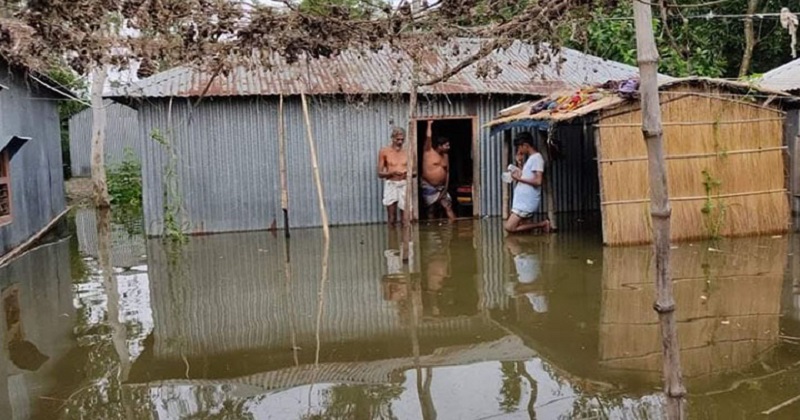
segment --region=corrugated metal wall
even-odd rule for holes
[[[787,110],[786,117],[784,124],[784,140],[788,148],[790,166],[789,167],[789,191],[792,192],[791,205],[793,214],[800,213],[800,200],[797,195],[800,194],[800,157],[797,143],[800,141],[800,109]]]
[[[10,88],[0,92],[0,141],[4,146],[14,136],[31,138],[19,150],[11,160],[12,215],[14,220],[0,228],[0,256],[22,243],[49,223],[65,209],[65,199],[62,160],[60,142],[60,127],[56,102],[48,92],[32,92],[33,87],[22,76],[0,64],[0,83]]]
[[[596,156],[597,156],[594,140],[594,128],[590,121],[575,120],[574,122],[557,126],[554,135],[556,143],[563,157],[559,159],[554,159],[551,165],[551,180],[554,192],[555,202],[555,208],[557,212],[591,212],[600,210],[599,185]],[[546,206],[542,206],[540,212],[546,212]]]
[[[138,157],[140,152],[139,132],[136,111],[126,106],[108,100],[104,102],[107,112],[107,121],[105,151],[107,166],[123,161],[125,149],[130,148]],[[91,175],[91,143],[93,118],[91,108],[74,115],[69,122],[71,173],[73,177],[87,177]]]
[[[188,99],[176,99],[172,105],[173,143],[179,159],[177,176],[182,192],[188,231],[193,233],[261,230],[280,222],[280,206],[277,135],[277,98],[237,98],[233,99],[207,99],[190,114]],[[383,187],[375,172],[378,149],[389,142],[391,127],[396,124],[406,128],[407,116],[407,100],[395,97],[373,98],[366,102],[348,101],[342,98],[314,97],[309,103],[329,219],[333,225],[383,222],[386,216],[381,201]],[[482,215],[495,216],[501,214],[501,137],[490,138],[488,130],[481,128],[502,109],[517,103],[518,99],[507,97],[424,97],[419,98],[419,116],[477,116],[480,127],[481,199]],[[285,104],[291,227],[319,227],[320,221],[301,106],[298,98],[288,98]],[[144,146],[145,217],[148,235],[161,235],[163,227],[163,175],[167,160],[161,146],[149,138],[155,129],[165,134],[168,130],[169,102],[159,100],[144,103],[139,111],[141,136]],[[596,195],[596,186],[573,173],[585,167],[588,152],[581,144],[569,145],[569,153],[585,160],[558,162],[555,168],[560,184],[555,188],[565,209],[572,209],[572,200],[585,201],[586,196]]]

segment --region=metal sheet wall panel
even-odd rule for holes
[[[277,98],[236,98],[232,99],[208,99],[190,113],[188,99],[176,99],[172,105],[173,132],[170,137],[178,158],[177,177],[183,197],[188,233],[201,233],[260,230],[280,222],[280,190],[277,137]],[[383,222],[386,216],[382,201],[383,186],[375,173],[377,151],[388,143],[392,125],[406,126],[408,111],[407,98],[392,96],[371,98],[365,101],[316,96],[309,98],[310,118],[317,150],[327,212],[332,226]],[[482,216],[498,216],[501,212],[502,138],[490,136],[481,126],[495,117],[500,110],[517,103],[519,99],[506,96],[488,97],[431,97],[421,96],[417,113],[421,119],[430,116],[476,116],[478,120]],[[302,107],[298,97],[286,99],[285,105],[290,221],[291,227],[313,227],[321,224]],[[161,235],[163,226],[163,179],[166,156],[161,146],[149,138],[153,130],[169,132],[168,101],[160,100],[144,103],[139,112],[144,148],[145,219],[148,235]],[[556,188],[560,201],[571,205],[591,195],[582,177],[575,173],[585,166],[581,160],[581,143],[570,144],[570,155],[579,156],[554,174],[565,186]]]
[[[12,221],[0,227],[0,256],[22,243],[49,223],[65,209],[65,199],[62,160],[60,141],[60,126],[56,101],[50,97],[31,91],[24,77],[0,64],[0,83],[9,88],[0,92],[0,139],[4,146],[14,137],[27,137],[31,139],[22,146],[10,161]]]
[[[107,100],[104,104],[107,111],[107,121],[105,151],[106,164],[111,165],[122,162],[125,150],[130,149],[136,156],[140,156],[140,147],[137,112],[129,107]],[[87,109],[72,117],[69,122],[71,174],[76,177],[87,177],[91,175],[91,149],[92,127],[93,120],[92,109]]]
[[[164,182],[175,178],[183,210],[181,220],[185,223],[184,230],[194,233],[264,230],[272,225],[279,211],[278,148],[274,132],[277,126],[277,103],[253,98],[232,100],[208,100],[194,109],[187,98],[172,102],[162,101],[145,105],[140,110],[140,134],[143,144],[143,165],[144,211],[147,234],[160,235],[163,229]],[[177,158],[174,177],[165,176],[165,171],[170,158],[166,148],[152,138],[155,132],[161,133],[174,151]]]
[[[800,199],[798,199],[798,193],[800,193],[800,153],[797,142],[800,141],[800,109],[791,109],[786,111],[786,116],[784,124],[784,141],[788,147],[789,161],[789,183],[788,187],[792,193],[792,212],[796,214],[800,211]]]

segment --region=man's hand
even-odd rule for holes
[[[518,182],[522,180],[521,175],[522,175],[521,170],[517,169],[511,172],[511,178],[516,181]]]

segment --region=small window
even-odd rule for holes
[[[5,224],[10,222],[12,218],[11,209],[11,185],[9,161],[9,155],[7,151],[0,153],[0,225]]]

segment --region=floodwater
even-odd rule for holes
[[[498,219],[421,228],[411,266],[402,264],[399,236],[382,226],[332,228],[327,264],[320,230],[294,230],[287,253],[283,236],[267,232],[194,237],[182,248],[167,247],[158,240],[129,235],[123,227],[98,223],[94,212],[82,210],[73,218],[71,237],[40,247],[1,269],[0,354],[0,419],[411,419],[588,418],[661,419],[659,326],[653,307],[650,248],[602,248],[596,232],[504,238]],[[759,417],[773,409],[771,418],[799,418],[800,402],[779,406],[800,394],[800,336],[800,236],[751,238],[679,245],[672,253],[683,374],[689,390],[689,418],[738,419]]]

